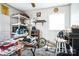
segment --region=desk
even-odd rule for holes
[[[71,32],[66,35],[66,36],[70,42],[70,46],[71,45],[73,49],[72,50],[72,54],[74,55],[76,55],[74,54],[79,55],[79,33],[73,33]],[[74,51],[75,50],[77,51]],[[75,52],[76,52],[76,53],[75,54]]]

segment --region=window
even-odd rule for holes
[[[64,13],[58,13],[54,14],[51,14],[49,17],[49,30],[61,30],[65,29],[65,17]]]

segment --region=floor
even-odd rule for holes
[[[46,48],[38,48],[37,50],[36,48],[35,55],[36,56],[55,56],[55,49],[51,48],[50,47],[49,51],[46,51]],[[27,49],[22,52],[22,56],[33,56],[33,55],[30,49]],[[17,56],[17,54],[12,55],[15,56]]]

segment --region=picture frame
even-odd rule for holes
[[[41,12],[37,12],[36,16],[39,17],[41,17]]]

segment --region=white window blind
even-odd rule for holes
[[[61,30],[65,29],[65,14],[63,13],[58,13],[54,14],[51,14],[49,17],[49,30]]]

